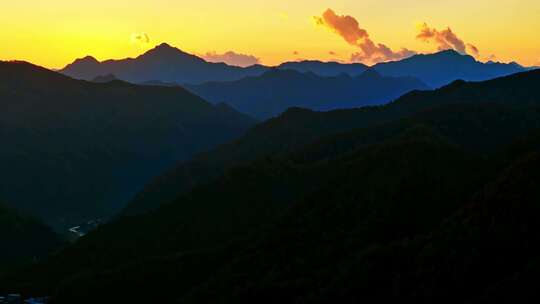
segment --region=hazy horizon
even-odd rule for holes
[[[443,4],[420,0],[398,3],[389,0],[377,1],[297,1],[293,3],[278,0],[270,4],[257,1],[236,0],[225,3],[214,1],[199,3],[180,1],[109,1],[99,0],[88,6],[82,2],[62,0],[53,3],[36,0],[3,4],[11,13],[0,21],[4,30],[3,47],[0,51],[0,60],[24,60],[49,68],[58,69],[78,58],[90,55],[100,60],[134,57],[163,42],[211,61],[223,61],[237,65],[259,64],[274,66],[286,61],[311,60],[371,63],[401,58],[414,53],[429,53],[449,48],[468,53],[481,61],[517,62],[525,66],[540,65],[540,41],[536,38],[540,28],[540,2],[529,0],[495,3],[485,0],[472,2],[461,0]]]

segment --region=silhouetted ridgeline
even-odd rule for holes
[[[159,177],[146,187],[126,209],[129,214],[140,212],[164,202],[172,200],[178,192],[189,189],[194,185],[220,175],[225,168],[266,155],[270,155],[287,152],[312,142],[318,138],[335,133],[382,124],[434,108],[455,104],[470,104],[491,109],[486,103],[504,104],[526,106],[536,105],[540,99],[540,92],[533,90],[540,81],[540,71],[532,71],[480,83],[468,83],[460,81],[435,91],[412,92],[385,106],[369,107],[359,109],[318,112],[296,108],[290,109],[282,115],[256,126],[240,139],[198,156],[192,161],[183,164]],[[506,124],[501,120],[501,131],[506,130]],[[463,133],[462,137],[467,138],[467,134]]]
[[[298,61],[296,62],[286,62],[281,64],[276,68],[283,70],[294,70],[302,73],[306,73],[310,72],[323,77],[334,77],[339,76],[343,74],[353,77],[359,76],[366,71],[369,67],[363,64],[359,63],[352,63],[352,64],[333,62],[309,61]]]
[[[184,52],[165,43],[135,58],[128,58],[120,60],[108,60],[101,62],[90,56],[78,59],[59,71],[66,75],[79,79],[92,80],[98,77],[111,74],[123,80],[135,83],[154,82],[182,84],[201,84],[207,82],[235,81],[247,77],[259,76],[272,68],[259,65],[244,68],[218,63],[210,63],[199,57]],[[389,77],[414,77],[433,88],[437,88],[459,79],[470,81],[480,81],[525,71],[525,68],[515,63],[506,64],[493,62],[484,63],[478,62],[472,57],[449,50],[437,53],[416,55],[400,61],[381,63],[371,67],[382,75]],[[287,62],[275,67],[281,70],[295,70],[303,73],[310,72],[323,77],[334,77],[342,75],[358,76],[366,70],[367,66],[355,63],[351,64],[344,64],[332,62],[306,61]]]
[[[476,61],[472,56],[467,55],[463,55],[453,50],[448,50],[437,53],[424,55],[424,54],[417,55],[395,62],[380,63],[372,67],[383,75],[397,77],[407,76],[417,78],[433,88],[437,88],[459,79],[469,81],[481,81],[525,71],[528,70],[516,63],[511,63],[507,64],[492,62],[484,63]]]
[[[220,81],[237,80],[247,76],[260,75],[268,68],[258,65],[245,68],[227,65],[223,63],[210,63],[194,55],[188,54],[165,43],[164,43],[135,58],[130,58],[119,60],[108,60],[101,62],[90,56],[77,60],[63,68],[60,72],[66,75],[79,79],[92,80],[99,76],[111,74],[123,80],[135,83],[140,83],[151,81],[171,82],[181,84],[192,83],[192,84],[210,81]]]
[[[0,193],[11,206],[42,218],[48,223],[63,228],[78,224],[83,220],[109,216],[122,207],[148,180],[179,161],[186,160],[195,154],[237,137],[254,124],[254,120],[229,108],[213,105],[179,87],[171,88],[133,85],[118,80],[101,84],[75,80],[63,75],[23,62],[0,62],[0,132],[3,145],[0,151]]]
[[[409,91],[440,87],[456,80],[481,81],[528,70],[516,63],[507,64],[492,62],[484,63],[476,61],[473,57],[460,54],[452,50],[429,54],[416,55],[399,61],[381,63],[371,67],[356,63],[348,64],[333,62],[310,61],[286,62],[274,68],[257,65],[244,68],[209,62],[164,43],[135,58],[99,62],[90,56],[77,60],[59,71],[74,78],[92,80],[96,82],[107,82],[116,78],[135,83],[158,86],[173,86],[184,85],[193,92],[214,103],[227,103],[242,112],[260,119],[267,119],[280,114],[290,107],[303,107],[315,110],[329,110],[387,103]]]
[[[178,168],[155,184],[153,202],[166,201],[156,193],[162,185],[171,202],[143,215],[122,218],[101,227],[45,262],[0,280],[0,288],[52,295],[55,303],[94,303],[106,295],[110,302],[251,303],[355,303],[378,300],[453,303],[537,295],[533,278],[537,275],[540,244],[537,234],[540,130],[540,71],[534,71],[480,83],[457,82],[436,91],[411,93],[386,106],[323,113],[294,109],[277,118],[257,126],[240,139],[202,155]]]
[[[403,77],[397,78],[380,76],[377,72],[369,70],[358,76],[352,77],[345,74],[334,77],[322,77],[310,72],[303,73],[292,70],[285,70],[273,69],[257,77],[250,77],[234,82],[215,82],[194,86],[186,86],[189,90],[211,102],[225,102],[242,112],[261,119],[267,119],[278,115],[291,107],[302,107],[314,110],[326,111],[336,109],[354,108],[364,106],[385,104],[412,90],[424,90],[429,88],[421,82],[411,77]]]

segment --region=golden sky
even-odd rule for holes
[[[182,0],[0,0],[0,59],[8,60],[15,59],[25,60],[51,68],[59,68],[79,57],[91,55],[100,60],[115,58],[133,57],[162,42],[166,42],[187,52],[198,54],[210,52],[224,53],[230,51],[257,56],[261,63],[271,65],[290,60],[303,59],[337,60],[348,61],[359,51],[358,46],[347,42],[330,27],[318,25],[314,17],[321,17],[329,7],[339,16],[350,15],[356,19],[360,28],[365,30],[376,44],[381,43],[396,51],[404,48],[418,52],[431,52],[437,49],[435,42],[428,43],[417,38],[419,28],[424,22],[437,31],[442,31],[449,27],[463,42],[476,46],[479,50],[478,58],[484,60],[493,57],[500,61],[516,61],[525,65],[540,65],[540,0],[352,0],[348,1],[302,0],[224,0],[220,1],[202,0],[192,1]]]

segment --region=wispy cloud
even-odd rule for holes
[[[427,23],[419,24],[419,32],[416,39],[429,43],[435,43],[438,50],[446,50],[451,49],[455,50],[460,53],[465,54],[469,54],[473,55],[478,56],[480,52],[476,46],[470,43],[466,43],[454,33],[450,27],[443,30],[438,30],[434,28],[429,27]]]
[[[360,49],[360,52],[354,53],[351,57],[351,61],[370,63],[375,63],[383,61],[397,60],[412,56],[416,53],[411,50],[404,48],[398,51],[393,50],[384,44],[380,43],[376,43],[371,39],[367,30],[360,27],[359,23],[354,17],[346,15],[337,15],[332,9],[327,9],[320,17],[315,15],[314,19],[317,25],[324,26],[332,30],[343,38],[347,43]]]
[[[131,36],[131,41],[132,43],[143,44],[149,44],[150,42],[150,38],[148,34],[143,32],[139,33],[132,33]]]
[[[221,62],[236,66],[245,67],[260,63],[260,58],[250,55],[236,53],[232,51],[228,51],[228,52],[221,54],[214,52],[208,52],[201,56],[206,60],[210,62]]]

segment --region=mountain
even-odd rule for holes
[[[522,303],[537,302],[540,296],[535,285],[540,255],[540,239],[535,232],[538,227],[539,195],[537,184],[539,180],[540,158],[537,139],[536,148],[521,156],[465,203],[462,207],[429,233],[421,234],[404,242],[394,242],[371,250],[360,257],[356,269],[365,267],[366,271],[354,273],[347,271],[337,280],[344,283],[353,278],[357,284],[340,286],[341,298],[371,299],[376,298],[386,300],[402,299],[425,303],[435,300],[442,303],[464,302],[469,303],[481,303],[515,301]],[[385,284],[393,286],[392,290],[384,288]],[[392,256],[391,251],[400,253]]]
[[[290,107],[303,107],[311,109],[324,111],[342,108],[352,108],[369,105],[376,105],[386,103],[410,91],[428,89],[423,83],[411,77],[382,77],[377,72],[370,70],[354,77],[343,74],[333,77],[321,77],[311,72],[303,73],[293,70],[287,70],[273,69],[260,76],[249,77],[233,82],[212,82],[199,85],[185,86],[188,90],[214,103],[224,102],[243,113],[262,119],[270,118],[280,114]]]
[[[92,82],[99,83],[105,83],[113,81],[115,81],[119,80],[117,77],[112,74],[107,74],[109,75],[98,76],[91,80]]]
[[[154,81],[147,81],[140,84],[140,85],[157,86],[172,87],[179,86],[181,86],[176,83],[172,82],[164,82],[156,80],[152,80]]]
[[[230,66],[223,63],[210,63],[196,56],[184,52],[165,43],[163,43],[135,58],[129,58],[118,60],[108,60],[101,62],[90,56],[76,60],[58,72],[77,79],[91,80],[102,75],[112,74],[122,80],[134,83],[141,83],[149,81],[157,81],[182,84],[194,84],[212,81],[228,81],[237,80],[249,76],[261,75],[267,68],[259,65],[243,68],[234,66]]]
[[[167,44],[163,43],[135,58],[129,58],[118,60],[108,60],[101,62],[90,56],[78,59],[58,72],[77,79],[92,80],[98,77],[111,74],[122,80],[134,83],[153,82],[171,84],[187,84],[196,85],[208,82],[228,82],[235,81],[248,77],[260,76],[272,68],[259,65],[252,66],[245,68],[227,65],[223,63],[210,63],[199,57],[184,52]],[[482,63],[467,55],[462,55],[452,49],[433,54],[417,55],[399,61],[382,63],[371,67],[382,75],[389,77],[415,77],[430,87],[437,88],[456,80],[477,81],[486,80],[528,70],[516,63],[502,63],[494,62]],[[362,64],[345,64],[334,62],[306,61],[299,62],[287,62],[275,67],[280,70],[292,70],[304,73],[310,72],[323,77],[337,77],[343,74],[356,78],[369,68]]]
[[[254,124],[254,120],[227,107],[213,105],[179,87],[138,86],[120,81],[97,83],[75,80],[63,75],[23,62],[0,62],[0,131],[3,147],[0,151],[0,191],[10,206],[39,217],[57,228],[65,229],[80,222],[109,216],[131,198],[150,179],[177,162],[188,159],[195,154],[237,137]]]
[[[338,76],[342,74],[346,74],[352,77],[358,76],[365,72],[369,67],[363,64],[359,63],[346,64],[342,63],[334,62],[308,61],[299,61],[297,62],[286,62],[278,66],[277,69],[286,70],[294,70],[299,72],[304,73],[310,72],[320,76],[327,77],[333,77]]]
[[[425,54],[416,55],[400,61],[380,63],[372,67],[382,75],[395,77],[408,76],[417,78],[433,88],[437,88],[450,83],[456,80],[475,81],[483,81],[516,73],[528,70],[516,63],[511,63],[507,64],[491,62],[487,63],[482,63],[477,61],[471,56],[467,55],[463,55],[453,50],[448,50],[437,53],[424,55]]]
[[[181,164],[158,177],[145,187],[127,207],[125,214],[137,214],[153,208],[162,203],[170,201],[179,193],[196,185],[221,175],[226,168],[267,155],[273,155],[289,152],[325,136],[347,131],[386,123],[437,107],[448,106],[455,104],[477,104],[481,105],[489,103],[504,104],[518,103],[524,106],[536,105],[540,99],[540,94],[533,89],[540,83],[540,70],[513,75],[479,83],[469,83],[462,81],[457,81],[447,86],[434,91],[412,92],[387,105],[346,110],[338,110],[327,112],[317,112],[305,109],[291,108],[280,116],[257,125],[236,141],[220,146],[213,150],[196,156],[192,161]]]
[[[413,117],[383,125],[330,136],[285,155],[262,158],[233,168],[217,179],[178,196],[174,202],[144,216],[124,218],[100,228],[30,272],[7,278],[9,285],[0,284],[12,290],[33,285],[27,292],[53,295],[55,303],[94,302],[105,294],[111,302],[124,301],[143,303],[152,298],[160,302],[176,299],[183,303],[295,303],[298,299],[329,303],[338,298],[342,303],[361,296],[354,287],[358,277],[379,277],[357,257],[371,258],[372,252],[383,255],[371,265],[382,265],[389,254],[399,258],[402,252],[384,248],[393,244],[409,246],[408,240],[434,231],[448,218],[466,206],[468,201],[507,164],[497,160],[494,153],[523,134],[540,127],[540,108],[491,104],[477,105],[454,104],[450,106],[419,113]],[[366,294],[380,292],[385,297],[392,285],[371,281]],[[382,273],[395,265],[390,263],[378,271]],[[482,153],[476,152],[479,144],[484,148]],[[414,284],[415,280],[402,280]],[[388,274],[381,279],[394,277]]]
[[[0,276],[8,270],[16,267],[20,264],[22,265],[30,261],[35,261],[40,258],[44,257],[55,249],[58,249],[63,241],[53,231],[38,220],[28,216],[24,216],[0,203],[0,241],[2,244],[2,249],[0,252]]]
[[[295,303],[299,302],[343,303],[380,298],[405,298],[429,303],[434,296],[449,293],[448,303],[462,302],[484,294],[491,287],[522,271],[524,264],[538,257],[536,235],[537,153],[540,143],[540,96],[532,89],[540,83],[540,71],[533,71],[480,83],[458,82],[436,91],[412,93],[387,106],[324,113],[294,109],[253,129],[245,137],[205,154],[184,167],[198,180],[189,187],[183,185],[193,180],[175,180],[177,191],[169,203],[143,215],[120,218],[99,228],[44,262],[4,278],[0,283],[0,293],[8,288],[31,294],[52,295],[55,303],[93,303],[105,294],[110,301],[147,302],[151,299],[161,302],[175,299],[183,303]],[[216,164],[222,167],[221,173],[208,172]]]

